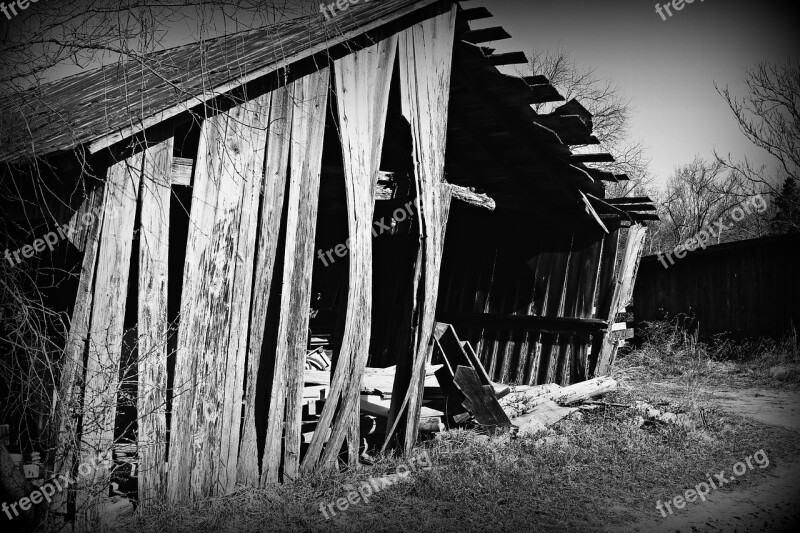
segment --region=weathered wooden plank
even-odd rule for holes
[[[443,185],[452,56],[456,10],[457,6],[453,5],[449,11],[415,25],[400,33],[398,49],[399,58],[402,112],[411,125],[419,219],[420,251],[416,267],[412,324],[417,324],[418,328],[412,328],[413,342],[411,379],[406,391],[395,391],[404,398],[402,406],[393,413],[385,445],[389,442],[400,416],[408,407],[405,425],[405,451],[409,453],[416,440],[425,366],[430,357],[444,237],[450,204],[451,190]]]
[[[284,454],[284,477],[294,479],[299,473],[303,379],[304,366],[308,332],[312,268],[320,183],[321,161],[330,71],[326,68],[294,82],[293,102],[295,106],[292,117],[290,167],[287,207],[286,238],[283,279],[282,310],[279,322],[276,367],[284,362],[286,368],[285,379],[286,407]],[[281,416],[270,407],[270,419]],[[272,387],[278,386],[276,371]]]
[[[144,155],[140,152],[112,165],[108,171],[105,202],[92,306],[83,408],[81,447],[81,461],[98,466],[84,480],[76,502],[78,528],[82,530],[98,528],[110,502],[107,495],[110,476],[109,463],[96,461],[98,454],[109,453],[113,445],[125,309],[129,275],[135,213]]]
[[[78,432],[78,416],[82,409],[82,391],[84,376],[84,355],[88,338],[93,296],[94,281],[98,255],[100,232],[102,221],[102,210],[105,205],[105,185],[101,185],[89,192],[89,202],[96,216],[88,227],[79,282],[68,335],[65,345],[64,361],[61,371],[57,401],[55,408],[56,418],[54,425],[59,433],[55,436],[59,443],[54,464],[54,475],[67,475],[72,473],[79,447]],[[54,496],[51,508],[56,513],[66,512],[65,507],[69,492],[61,491]]]
[[[137,414],[138,430],[137,439],[139,458],[138,478],[139,502],[145,508],[154,501],[162,501],[166,487],[166,460],[167,358],[168,322],[167,303],[171,185],[171,171],[173,144],[173,136],[145,150],[142,180],[139,247],[138,318],[138,391]]]
[[[235,487],[241,414],[257,220],[257,209],[265,151],[269,96],[262,96],[206,119],[202,127],[196,167],[187,249],[176,364],[169,469],[169,496],[175,500],[195,499],[224,493]]]
[[[647,228],[643,225],[635,224],[629,230],[625,251],[616,278],[608,316],[609,325],[613,324],[616,315],[629,301],[634,284],[637,270],[640,262],[646,236]],[[595,375],[602,376],[606,374],[614,360],[620,340],[606,334],[603,339],[598,357]]]
[[[477,422],[483,426],[496,427],[506,427],[512,425],[507,415],[498,402],[493,386],[482,386],[477,373],[473,368],[464,366],[457,366],[453,380],[465,399],[462,405],[474,415]]]
[[[330,439],[320,461],[321,466],[334,464],[346,434],[348,422],[354,429],[359,417],[359,395],[362,377],[369,353],[372,306],[372,224],[374,205],[374,190],[382,149],[391,78],[397,47],[397,36],[391,36],[370,47],[335,61],[334,70],[345,176],[345,184],[348,212],[349,244],[349,282],[346,306],[344,330],[331,387],[331,401],[327,401],[319,425],[326,427],[330,415],[337,406],[337,396],[343,399],[332,424]],[[322,443],[316,434],[304,460],[304,469],[314,468]]]
[[[261,413],[257,401],[258,380],[262,357],[261,353],[268,316],[279,313],[279,302],[270,302],[270,296],[275,289],[273,285],[281,280],[275,270],[278,253],[280,225],[283,212],[290,143],[291,106],[290,93],[285,87],[270,94],[270,106],[266,150],[266,168],[262,199],[259,240],[256,256],[256,268],[254,277],[253,300],[248,351],[248,367],[244,422],[237,466],[237,482],[249,486],[259,486],[260,481],[256,431],[256,419]],[[277,435],[270,435],[280,446],[283,422],[282,418],[278,423]],[[277,465],[272,474],[277,481]],[[277,308],[270,308],[271,303]]]

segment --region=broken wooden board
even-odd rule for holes
[[[531,413],[516,417],[511,419],[511,423],[519,428],[519,434],[530,433],[542,430],[554,424],[578,410],[578,408],[565,407],[561,406],[549,399],[543,399]]]
[[[465,366],[458,366],[453,379],[455,385],[464,396],[463,406],[472,413],[479,424],[489,427],[506,427],[511,425],[509,418],[498,402],[492,386],[482,386],[477,373],[473,368]]]

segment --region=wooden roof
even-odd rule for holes
[[[449,4],[449,0],[383,0],[355,5],[328,21],[320,14],[294,19],[282,23],[149,54],[142,60],[106,66],[53,82],[9,98],[0,104],[0,161],[11,162],[61,153],[84,145],[93,153],[221,95],[230,94],[249,83],[335,49],[350,46],[356,39],[388,25],[411,25],[430,11]],[[628,209],[603,205],[604,189],[601,182],[628,179],[590,166],[586,163],[614,161],[608,153],[572,154],[571,146],[600,144],[592,134],[592,115],[575,99],[546,114],[536,113],[530,105],[565,100],[545,77],[538,75],[518,77],[501,73],[497,66],[528,62],[522,51],[500,54],[481,44],[510,37],[499,27],[472,29],[471,22],[493,16],[484,6],[458,10],[453,60],[446,172],[448,181],[493,193],[502,204],[520,207],[520,196],[539,200],[519,210],[535,211],[545,217],[548,213],[579,214],[585,209],[584,192],[603,217],[636,220],[639,215]]]
[[[69,150],[79,145],[96,142],[112,133],[107,143],[122,139],[126,134],[170,117],[164,110],[173,110],[176,114],[254,79],[430,5],[438,0],[382,0],[352,6],[329,21],[319,14],[294,19],[266,27],[148,54],[144,60],[109,65],[52,82],[3,100],[0,104],[0,160],[9,162],[33,156],[42,156]],[[89,151],[105,147],[96,143]]]

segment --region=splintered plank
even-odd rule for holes
[[[145,507],[154,501],[159,503],[165,494],[166,484],[165,462],[166,455],[167,357],[168,321],[167,310],[167,297],[171,187],[170,179],[173,145],[173,136],[149,148],[145,152],[141,199],[141,216],[139,241],[138,326],[138,402],[137,408],[139,468],[139,502]]]
[[[372,222],[373,218],[375,177],[379,169],[392,72],[397,46],[397,36],[391,36],[369,47],[334,61],[334,72],[340,135],[342,145],[349,234],[349,279],[343,334],[331,385],[330,400],[326,402],[320,422],[320,427],[328,427],[332,420],[330,439],[321,457],[323,431],[315,434],[303,463],[304,470],[310,470],[316,467],[334,465],[350,424],[349,460],[354,463],[357,458],[359,410],[358,396],[369,352],[372,311]]]
[[[593,315],[607,322],[614,289],[614,281],[621,228],[619,228],[604,236],[600,260],[600,267],[594,304],[596,308]],[[602,346],[603,336],[594,336],[588,361],[587,374],[590,378],[595,375],[597,360]]]
[[[237,482],[249,486],[257,486],[261,483],[256,435],[256,418],[263,416],[257,404],[258,379],[267,317],[279,313],[279,302],[271,302],[270,297],[280,279],[276,266],[278,253],[280,226],[283,212],[290,143],[291,106],[289,90],[281,87],[269,95],[269,115],[266,150],[266,168],[263,189],[259,238],[256,254],[250,336],[248,351],[247,388],[246,394],[244,423],[237,467]],[[277,442],[281,442],[282,423],[280,419],[277,436],[272,436]],[[273,473],[277,479],[277,470]]]
[[[304,362],[307,343],[314,244],[318,207],[322,149],[330,71],[326,68],[293,82],[290,169],[287,203],[286,232],[281,313],[279,321],[273,387],[268,426],[284,414],[279,408],[278,396],[285,395],[284,448],[284,476],[288,479],[296,479],[299,470]],[[270,458],[265,457],[265,469],[268,460],[274,465],[279,449],[270,449]],[[280,438],[270,445],[279,446]],[[285,368],[285,374],[277,372],[279,368]]]
[[[269,96],[262,96],[206,119],[202,126],[196,166],[185,266],[176,362],[169,467],[168,495],[172,501],[186,501],[226,493],[234,488],[236,477],[247,339],[257,223],[256,218],[265,152]]]
[[[424,368],[430,357],[444,238],[451,197],[451,190],[443,184],[453,42],[457,6],[453,5],[450,11],[417,24],[400,33],[398,46],[402,112],[411,125],[418,212],[420,245],[414,275],[411,323],[418,326],[411,328],[411,361],[397,361],[411,370],[408,382],[396,383],[392,401],[403,403],[391,409],[390,429],[387,433],[384,447],[388,444],[398,423],[405,413],[404,449],[408,454],[416,441],[424,380]]]
[[[512,425],[507,415],[498,402],[494,388],[490,386],[483,386],[476,371],[470,367],[458,366],[454,376],[453,381],[465,398],[462,405],[472,413],[479,424],[489,427],[506,427]]]
[[[608,316],[609,328],[613,323],[618,311],[623,310],[630,299],[642,253],[647,230],[645,225],[636,224],[629,229],[625,251],[617,273]],[[606,334],[603,339],[598,358],[595,376],[602,376],[606,374],[614,360],[620,340],[611,335]]]
[[[77,515],[76,519],[80,529],[91,529],[97,527],[110,502],[107,495],[110,478],[109,462],[97,461],[98,454],[109,454],[113,444],[125,312],[136,207],[144,155],[140,152],[109,167],[106,184],[106,193],[92,306],[83,408],[81,448],[81,462],[96,465],[91,474],[85,477],[76,504]]]
[[[76,415],[81,409],[84,363],[83,358],[88,338],[93,297],[94,278],[98,255],[102,210],[105,203],[106,186],[100,185],[90,192],[88,198],[92,213],[97,214],[88,226],[79,282],[68,335],[65,345],[64,363],[62,367],[55,413],[56,417],[55,425],[58,429],[58,446],[54,466],[54,475],[68,475],[72,473],[78,449],[78,419]],[[50,507],[55,512],[66,512],[65,506],[69,492],[60,490],[54,497]]]

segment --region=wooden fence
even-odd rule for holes
[[[634,312],[637,323],[683,314],[692,316],[701,336],[707,339],[716,334],[727,332],[738,338],[761,336],[779,338],[800,324],[800,233],[723,244],[692,252],[671,264],[666,257],[650,256],[643,258],[634,291]]]

